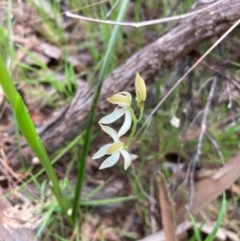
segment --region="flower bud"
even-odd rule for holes
[[[141,76],[137,73],[136,76],[135,83],[136,99],[136,100],[138,104],[144,102],[146,99],[146,86],[144,81]]]

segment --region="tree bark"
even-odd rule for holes
[[[133,89],[136,72],[140,73],[147,84],[153,77],[166,68],[172,67],[177,60],[191,52],[202,43],[211,37],[218,36],[225,32],[228,28],[238,20],[240,16],[240,0],[222,0],[216,5],[203,12],[195,14],[178,22],[174,27],[162,35],[154,42],[141,49],[127,60],[126,62],[116,69],[108,76],[103,85],[96,115],[98,119],[103,113],[109,109],[109,105],[105,99],[115,93],[121,91],[132,91]],[[77,136],[86,126],[88,116],[93,98],[94,90],[89,87],[87,83],[82,82],[79,86],[75,97],[69,106],[62,111],[57,118],[52,121],[42,128],[40,135],[43,140],[48,153],[51,154],[58,149]],[[28,146],[24,144],[23,149],[23,154],[26,160],[30,160],[28,154],[31,153]],[[17,152],[11,152],[11,156],[16,157]],[[206,4],[198,7],[205,8]]]

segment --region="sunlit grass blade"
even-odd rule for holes
[[[223,196],[221,208],[216,222],[216,223],[212,232],[204,241],[213,241],[215,239],[216,235],[217,232],[220,227],[221,224],[225,214],[226,214],[226,204],[227,206],[226,199],[226,195],[224,191]]]
[[[39,238],[39,237],[42,233],[45,228],[46,228],[49,223],[53,213],[54,212],[56,207],[54,205],[50,205],[49,209],[48,210],[45,214],[43,222],[42,222],[40,227],[39,227],[37,232],[35,236],[35,238]]]
[[[190,241],[194,240],[201,241],[202,241],[200,234],[201,227],[199,228],[196,223],[194,218],[190,213],[188,214],[193,226],[194,234]]]
[[[28,143],[40,161],[44,168],[48,176],[51,181],[53,189],[52,189],[55,196],[64,213],[67,213],[68,207],[65,199],[63,198],[56,174],[51,163],[44,146],[35,128],[31,118],[25,105],[21,97],[15,87],[11,78],[0,55],[0,83],[12,107],[18,124],[20,128]]]
[[[136,199],[136,196],[128,196],[126,197],[119,197],[107,199],[99,200],[81,200],[80,203],[82,206],[95,206],[111,204],[115,203],[124,202]]]
[[[90,144],[91,133],[98,101],[101,90],[102,84],[107,74],[109,68],[109,64],[111,59],[112,53],[114,52],[114,48],[117,41],[118,33],[120,32],[121,28],[120,26],[114,26],[107,48],[106,52],[103,58],[103,63],[100,70],[98,86],[97,86],[94,97],[89,116],[87,123],[88,123],[86,131],[85,140],[82,151],[81,156],[79,160],[79,167],[78,171],[76,188],[75,195],[73,203],[73,208],[72,217],[74,224],[75,222],[77,217],[79,205],[79,203],[81,196],[82,188],[84,180],[86,163]],[[126,14],[128,8],[129,2],[129,0],[124,0],[121,5],[117,19],[118,22],[123,21],[124,17]]]

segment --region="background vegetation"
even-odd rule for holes
[[[92,155],[108,140],[100,132],[96,124],[100,115],[107,113],[97,113],[102,85],[107,76],[137,51],[158,38],[174,26],[178,21],[172,21],[140,28],[123,27],[73,19],[65,16],[66,11],[97,19],[134,22],[139,22],[183,14],[195,8],[193,0],[149,1],[138,0],[132,1],[81,1],[77,0],[65,1],[42,1],[38,0],[16,1],[7,0],[0,3],[0,41],[2,60],[0,64],[1,83],[0,96],[0,127],[1,149],[0,158],[2,170],[1,192],[6,194],[1,200],[7,199],[14,206],[7,211],[18,216],[29,216],[26,220],[22,219],[11,227],[16,232],[11,235],[18,237],[20,229],[31,230],[31,235],[41,240],[138,240],[158,231],[164,229],[166,233],[174,233],[173,229],[164,227],[163,202],[173,208],[170,199],[160,199],[162,187],[168,192],[174,202],[180,205],[179,193],[184,196],[189,206],[194,199],[194,186],[198,181],[212,176],[234,156],[239,149],[239,74],[238,34],[236,29],[212,51],[207,64],[199,64],[171,94],[153,116],[149,114],[171,88],[193,64],[196,59],[192,53],[181,57],[173,67],[163,69],[146,84],[148,92],[144,115],[139,129],[145,121],[151,119],[140,131],[131,145],[133,164],[127,172],[124,171],[122,161],[110,169],[98,170],[102,161],[91,160]],[[221,231],[227,234],[225,240],[239,240],[239,217],[238,210],[239,188],[238,181],[233,180],[224,194],[215,199],[197,215],[189,215],[191,226],[178,236],[179,240],[218,240]],[[82,83],[90,85],[94,92],[93,102],[89,114],[85,131],[77,133],[76,137],[49,157],[38,134],[47,123],[54,122],[61,111],[72,103]],[[195,50],[200,56],[222,36],[217,36],[200,44]],[[29,153],[28,161],[23,151],[26,140],[36,154]],[[155,179],[160,170],[166,181],[165,187],[161,185],[162,179]],[[32,240],[32,236],[25,234],[25,240]]]

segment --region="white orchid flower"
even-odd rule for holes
[[[105,155],[110,155],[109,157],[105,159],[105,160],[101,165],[99,169],[102,169],[110,167],[116,164],[118,161],[120,157],[120,153],[123,156],[124,160],[124,169],[127,170],[131,163],[131,158],[129,153],[125,150],[124,149],[124,143],[119,140],[119,137],[116,131],[110,127],[106,126],[100,124],[102,130],[111,136],[114,142],[114,143],[104,145],[96,152],[92,158],[93,159],[97,159],[104,156]]]
[[[120,92],[116,94],[107,99],[110,103],[117,104],[117,105],[122,108],[117,108],[110,114],[100,119],[99,123],[102,124],[110,124],[112,123],[124,115],[125,115],[125,119],[123,124],[118,133],[118,137],[120,137],[124,135],[130,128],[132,123],[132,117],[130,109],[132,98],[131,94],[127,92]]]

